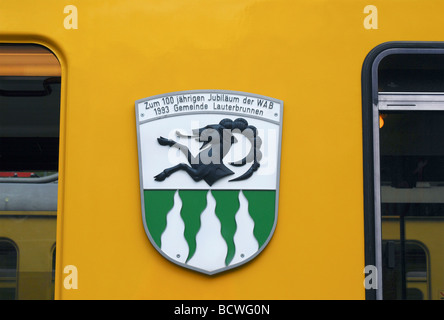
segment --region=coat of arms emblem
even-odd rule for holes
[[[159,95],[136,101],[136,114],[138,141],[140,179],[143,224],[150,242],[164,257],[178,265],[206,274],[215,274],[244,264],[253,259],[266,247],[274,232],[277,222],[280,154],[283,102],[269,97],[234,91],[210,90],[194,90]]]

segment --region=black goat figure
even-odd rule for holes
[[[210,187],[218,180],[226,176],[234,174],[222,161],[233,145],[237,140],[232,133],[241,133],[251,142],[251,148],[248,154],[241,160],[237,162],[228,164],[235,166],[242,166],[252,161],[251,167],[245,173],[238,177],[228,181],[238,181],[250,178],[259,167],[262,156],[260,148],[262,142],[258,134],[256,127],[249,125],[247,121],[241,117],[235,120],[227,119],[220,120],[219,124],[211,124],[193,131],[193,135],[187,138],[197,137],[198,141],[203,143],[197,156],[193,156],[189,150],[188,147],[173,140],[160,137],[157,140],[160,145],[178,148],[187,158],[189,165],[185,163],[181,163],[175,166],[166,169],[154,177],[156,181],[163,181],[176,171],[183,170],[187,172],[193,180],[197,181],[204,180]],[[179,132],[178,135],[183,136]]]

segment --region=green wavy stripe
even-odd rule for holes
[[[276,191],[264,190],[243,190],[243,193],[247,199],[249,204],[249,213],[253,220],[255,224],[254,231],[254,235],[258,241],[260,248],[264,244],[270,235],[275,221],[275,211]]]
[[[227,245],[228,249],[226,258],[225,262],[227,266],[230,263],[234,256],[235,252],[234,235],[236,231],[237,227],[236,223],[235,216],[240,206],[239,199],[239,190],[213,190],[212,193],[216,201],[216,205],[215,212],[217,216],[221,223],[221,233]]]
[[[189,253],[187,261],[194,255],[196,248],[196,235],[199,230],[201,225],[200,220],[200,216],[206,207],[207,203],[206,197],[208,190],[180,190],[179,195],[182,201],[182,208],[180,213],[185,225],[184,235],[189,247]]]
[[[160,249],[161,245],[161,236],[166,227],[167,222],[166,217],[167,213],[171,210],[174,204],[174,195],[177,190],[144,190],[145,219],[150,234],[153,240]]]

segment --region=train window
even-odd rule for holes
[[[375,299],[441,299],[444,294],[444,243],[444,50],[437,48],[392,48],[380,52],[373,62],[371,76],[372,85],[371,94],[370,116],[372,123],[372,157],[368,153],[364,165],[368,169],[369,157],[372,162],[372,178],[364,177],[368,186],[371,178],[374,190],[366,189],[366,196],[373,194],[373,204],[367,203],[366,215],[371,207],[373,211],[373,229],[369,231],[368,224],[365,232],[374,232],[373,238],[366,236],[367,258],[369,249],[374,248],[374,262],[380,274]],[[364,149],[368,147],[368,139]]]
[[[0,231],[0,239],[4,238],[11,239],[15,245],[18,264],[17,280],[10,283],[10,291],[1,291],[0,298],[31,299],[54,299],[53,262],[55,252],[57,205],[60,108],[61,68],[57,59],[51,51],[39,45],[15,45],[1,44],[0,49]]]
[[[16,298],[17,272],[17,250],[13,243],[9,240],[4,239],[0,239],[0,300],[12,300]]]

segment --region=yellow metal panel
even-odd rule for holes
[[[61,138],[56,297],[62,299],[120,298],[167,299],[364,299],[363,275],[364,261],[361,96],[361,68],[367,53],[380,43],[396,40],[443,40],[440,23],[443,1],[373,1],[379,12],[379,29],[367,31],[363,26],[365,1],[228,0],[224,1],[188,0],[140,1],[74,1],[78,14],[78,29],[64,29],[65,3],[55,0],[36,1],[25,0],[0,3],[0,42],[31,42],[45,45],[55,53],[62,65]],[[269,245],[256,259],[241,268],[211,277],[177,267],[165,259],[151,246],[142,226],[134,108],[135,100],[162,93],[194,89],[220,89],[244,91],[273,97],[284,101],[284,115],[278,226]],[[63,267],[74,264],[78,269],[79,288],[68,290],[63,287]]]

